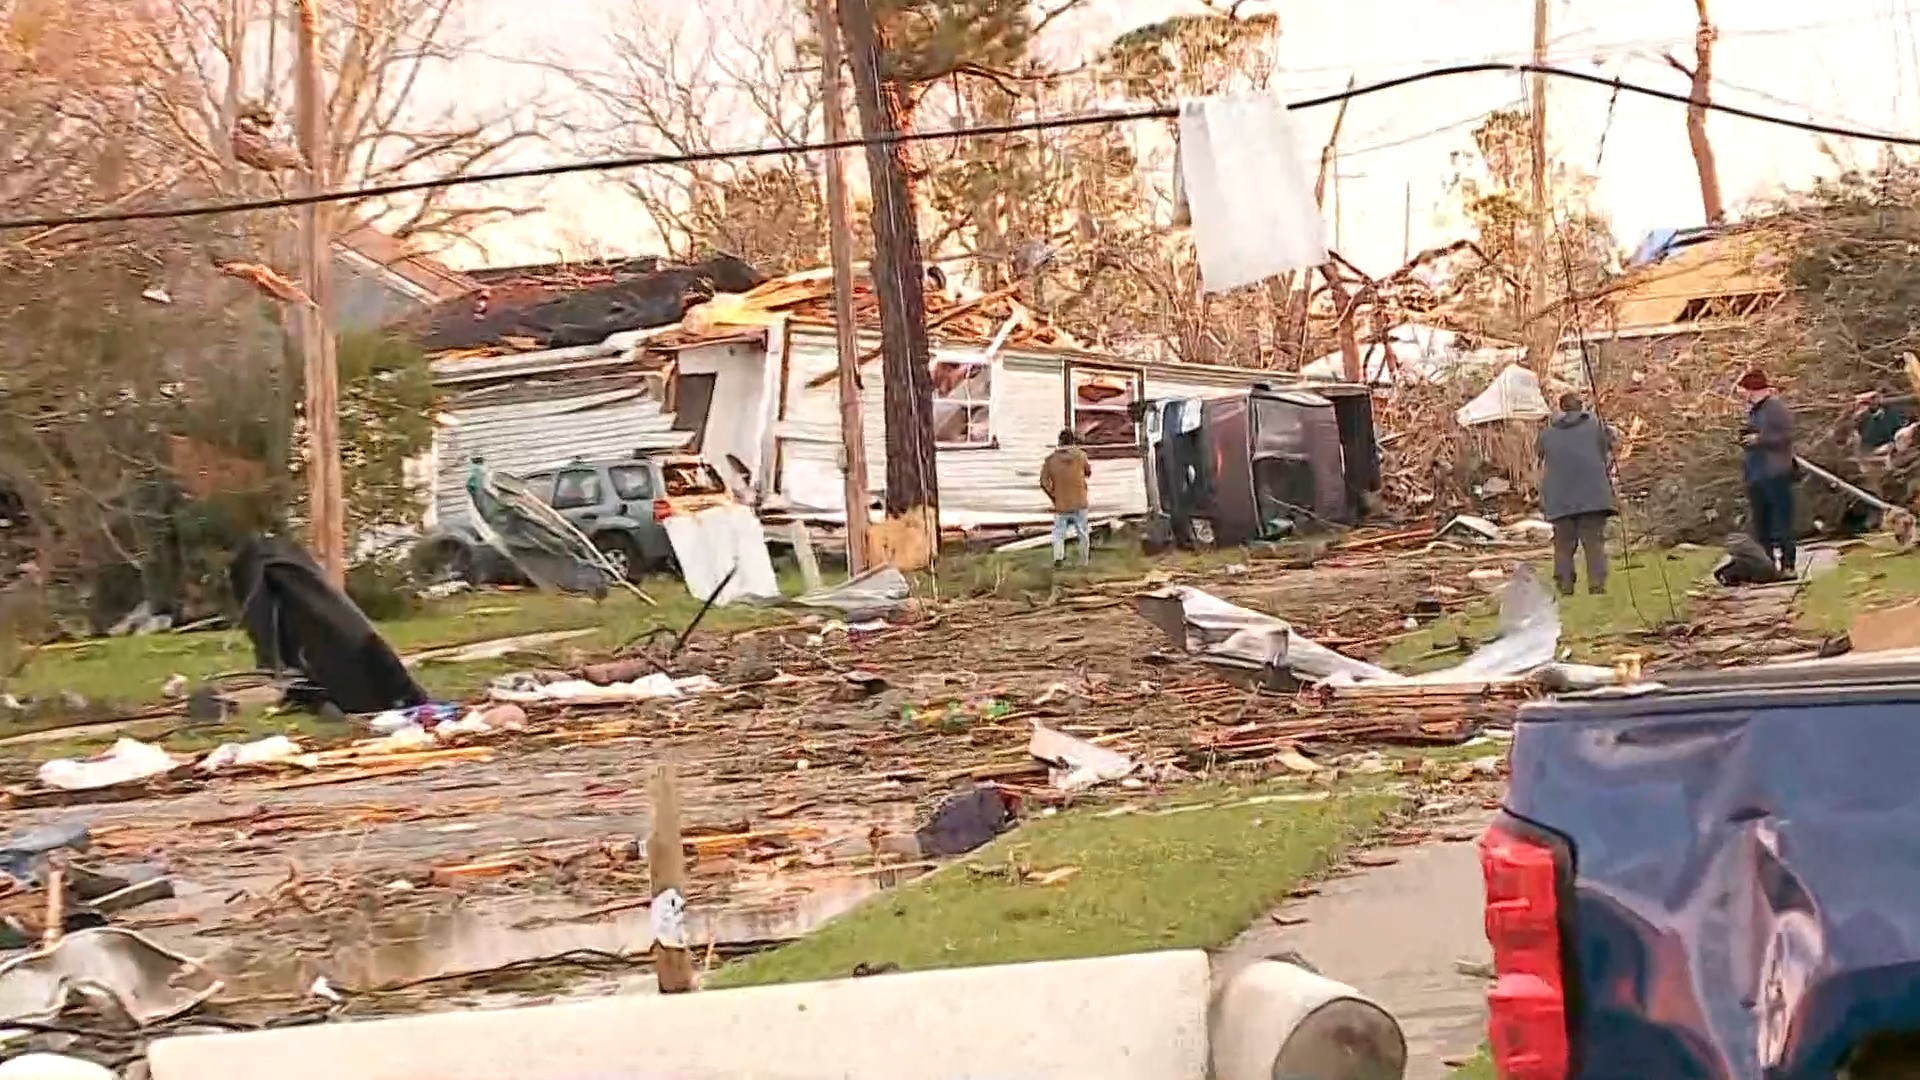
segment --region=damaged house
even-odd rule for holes
[[[1604,296],[1606,315],[1600,326],[1587,329],[1587,340],[1613,354],[1661,361],[1685,354],[1704,338],[1742,332],[1756,325],[1781,305],[1787,296],[1786,259],[1777,249],[1778,238],[1763,222],[1657,231],[1649,235],[1629,258],[1623,277],[1608,287]],[[1577,349],[1577,343],[1562,341],[1562,350]]]
[[[443,397],[432,448],[421,470],[431,489],[426,526],[458,520],[466,515],[465,476],[468,462],[478,455],[492,467],[523,476],[577,458],[623,457],[642,449],[669,449],[687,444],[695,435],[664,409],[667,382],[657,358],[640,353],[636,346],[649,328],[676,325],[688,306],[725,291],[751,289],[762,277],[740,260],[722,257],[692,266],[664,266],[654,258],[472,271],[477,287],[471,294],[438,305],[402,325],[431,357],[434,380]]]
[[[699,454],[769,516],[829,524],[845,519],[830,273],[819,269],[765,282],[737,260],[721,259],[694,267],[661,267],[651,262],[476,272],[484,287],[472,297],[436,309],[416,327],[444,396],[431,461],[433,525],[465,516],[464,473],[472,456],[517,475],[546,471],[573,458],[592,460],[681,447]],[[1050,508],[1038,485],[1039,468],[1062,428],[1074,429],[1094,463],[1090,491],[1094,517],[1142,515],[1150,508],[1146,430],[1159,430],[1158,402],[1290,395],[1279,413],[1260,405],[1261,415],[1296,417],[1312,437],[1242,439],[1248,455],[1292,454],[1323,486],[1343,484],[1342,438],[1352,429],[1359,484],[1372,483],[1371,403],[1366,388],[1253,369],[1136,361],[1088,351],[1004,292],[956,300],[932,282],[927,294],[942,523],[957,530],[1049,521]],[[877,497],[885,474],[884,397],[879,375],[877,303],[863,283],[857,290],[868,466]],[[1252,462],[1239,475],[1267,474]]]
[[[930,287],[927,296],[941,521],[950,530],[1050,521],[1050,507],[1039,486],[1039,469],[1062,429],[1073,429],[1092,461],[1091,510],[1095,518],[1145,514],[1151,506],[1143,424],[1158,428],[1150,403],[1190,399],[1248,398],[1253,391],[1293,391],[1288,416],[1345,400],[1366,420],[1354,446],[1367,448],[1357,479],[1370,483],[1371,403],[1366,388],[1263,370],[1127,359],[1086,350],[1005,292],[958,300]],[[678,327],[651,339],[645,347],[669,360],[676,424],[697,434],[694,444],[710,462],[757,492],[767,513],[826,523],[844,518],[835,339],[829,273],[810,271],[771,281],[743,295],[724,296],[691,309]],[[876,496],[885,473],[884,391],[879,376],[877,302],[862,282],[855,285],[866,449]],[[1332,416],[1317,434],[1336,462],[1342,455]]]

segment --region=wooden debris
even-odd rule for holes
[[[500,876],[521,868],[523,864],[520,857],[508,855],[453,866],[435,867],[430,872],[430,879],[435,885],[449,886],[465,880]]]

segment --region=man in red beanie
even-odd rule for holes
[[[1755,538],[1783,574],[1793,575],[1796,563],[1794,485],[1797,471],[1793,451],[1793,417],[1790,408],[1778,397],[1766,374],[1758,369],[1748,371],[1737,383],[1748,401],[1748,413],[1741,437],[1744,449],[1743,474],[1750,506],[1751,528]]]

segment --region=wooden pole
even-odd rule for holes
[[[1544,75],[1537,70],[1531,76],[1531,184],[1532,250],[1529,260],[1526,300],[1522,307],[1526,320],[1526,366],[1537,372],[1544,370],[1546,351],[1538,321],[1546,303],[1548,229],[1546,84]],[[1546,62],[1548,32],[1548,0],[1534,0],[1532,63],[1538,67]]]
[[[833,273],[841,436],[843,448],[848,572],[857,575],[868,567],[869,490],[859,369],[859,355],[854,308],[850,226],[843,151],[831,149],[824,154],[830,231],[830,248]],[[814,0],[815,23],[822,50],[822,99],[828,141],[838,143],[847,137],[840,82],[841,54],[839,31],[830,0]]]
[[[328,321],[331,290],[331,267],[326,208],[316,203],[302,208],[301,235],[306,290],[311,303],[303,310],[300,322],[304,368],[305,416],[308,432],[309,542],[318,563],[335,588],[345,588],[345,524],[338,422],[338,378],[333,333]],[[297,127],[306,165],[301,175],[303,194],[317,194],[325,189],[329,139],[317,51],[318,32],[313,0],[295,0]]]
[[[57,858],[52,860],[45,881],[47,895],[45,921],[42,934],[42,948],[50,949],[59,943],[63,935],[65,913],[64,900],[67,886],[64,863]]]
[[[647,847],[651,895],[651,922],[654,938],[654,963],[660,993],[680,993],[694,989],[694,971],[685,933],[685,868],[681,832],[681,812],[674,770],[670,763],[655,766],[649,782],[650,830]]]
[[[1364,381],[1363,363],[1352,323],[1353,303],[1341,279],[1338,267],[1331,258],[1319,268],[1336,312],[1337,338],[1342,357],[1343,377],[1351,383]],[[1349,97],[1340,102],[1327,143],[1323,146],[1314,191],[1316,207],[1324,207],[1327,182],[1331,174],[1334,186],[1334,251],[1342,246],[1342,224],[1337,147],[1350,101]],[[1303,343],[1308,337],[1311,275],[1304,275],[1297,310],[1298,323]],[[1355,79],[1350,77],[1348,89],[1354,88]]]

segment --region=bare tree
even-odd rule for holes
[[[821,130],[818,77],[804,69],[815,62],[803,53],[806,26],[798,6],[781,7],[769,26],[767,12],[740,0],[663,10],[645,0],[628,0],[606,23],[614,60],[607,70],[588,70],[558,59],[552,61],[595,105],[590,116],[569,118],[564,127],[583,151],[598,154],[666,153],[695,155],[768,141],[798,143],[818,140]],[[686,261],[719,249],[774,272],[821,265],[827,256],[826,213],[818,162],[804,155],[741,161],[717,161],[640,169],[619,181],[651,219],[668,254]]]
[[[513,147],[538,137],[541,102],[476,111],[457,105],[428,106],[428,90],[458,85],[458,63],[474,40],[462,21],[464,0],[342,0],[320,10],[321,52],[331,138],[324,174],[338,185],[372,185],[425,176],[464,176],[496,162]],[[292,44],[282,0],[145,0],[142,80],[157,90],[158,148],[175,157],[184,179],[204,189],[224,193],[278,188],[282,178],[246,167],[242,151],[252,143],[291,148]],[[531,211],[517,202],[467,204],[452,190],[435,190],[340,208],[340,212],[382,220],[394,235],[460,238],[478,223]]]
[[[1708,0],[1694,0],[1697,18],[1695,41],[1695,64],[1690,68],[1669,54],[1668,63],[1690,79],[1691,86],[1687,120],[1687,131],[1700,185],[1705,219],[1710,225],[1725,221],[1725,211],[1715,155],[1706,128],[1708,108],[1711,103],[1712,71],[1712,50],[1718,35],[1709,17]]]

